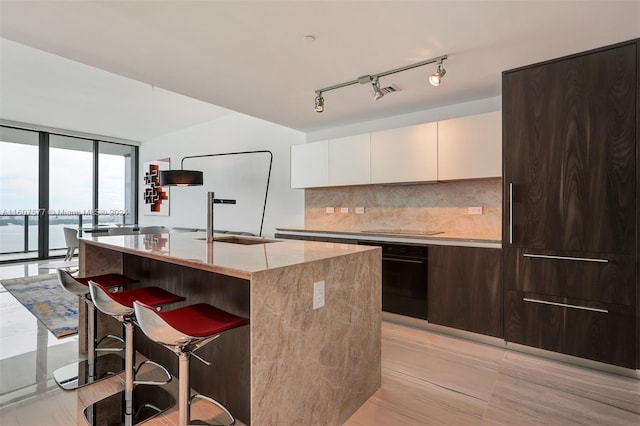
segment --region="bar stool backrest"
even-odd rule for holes
[[[153,341],[164,345],[175,346],[187,345],[193,341],[201,340],[203,339],[190,336],[177,330],[165,321],[161,316],[158,311],[151,306],[145,304],[135,300],[134,305],[135,313],[138,324],[142,331]]]
[[[56,271],[58,279],[63,288],[69,292],[78,296],[86,296],[89,292],[89,288],[85,285],[79,282],[73,277],[69,271],[63,268],[58,268]]]
[[[89,285],[91,297],[94,304],[100,311],[108,315],[116,317],[123,317],[133,313],[133,309],[116,301],[105,287],[100,284],[93,281],[89,280]]]

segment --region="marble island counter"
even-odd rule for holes
[[[206,233],[194,232],[182,233],[133,235],[94,237],[83,238],[83,240],[97,247],[116,249],[120,252],[133,254],[140,256],[240,278],[249,279],[256,273],[291,266],[296,264],[315,261],[364,251],[364,248],[355,246],[336,246],[323,244],[311,244],[300,241],[283,240],[253,237],[230,236],[229,234],[216,234],[214,244],[207,244],[204,238]]]
[[[373,247],[305,241],[249,239],[243,243],[224,241],[230,235],[220,235],[220,240],[208,244],[200,238],[205,234],[177,233],[94,237],[80,239],[80,271],[82,276],[111,272],[118,272],[139,280],[138,286],[155,285],[188,298],[186,302],[172,307],[204,302],[250,319],[250,325],[229,331],[199,351],[199,355],[214,363],[210,367],[198,362],[192,363],[192,387],[199,392],[219,400],[245,424],[263,425],[314,424],[342,424],[381,386],[381,249]],[[150,341],[142,333],[136,333],[136,350],[164,365],[177,377],[177,359],[168,350]],[[314,283],[324,281],[324,306],[314,309]],[[99,323],[118,329],[108,318],[101,318]]]

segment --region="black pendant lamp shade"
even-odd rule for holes
[[[160,186],[199,186],[203,185],[203,171],[185,170],[167,170],[165,171],[160,171]]]

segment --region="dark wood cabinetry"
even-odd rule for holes
[[[430,245],[416,245],[426,248],[427,264],[424,282],[427,289],[427,302],[418,297],[411,301],[404,301],[397,297],[385,304],[383,288],[383,310],[390,312],[415,312],[409,315],[418,318],[426,318],[431,323],[495,337],[503,337],[502,288],[502,253],[500,248],[490,248]],[[375,244],[374,242],[343,238],[292,235],[280,232],[276,237],[282,238],[357,244]],[[415,261],[411,260],[406,265],[414,269],[418,267]],[[401,307],[390,305],[399,301],[405,305]],[[393,270],[387,272],[386,276],[395,274]],[[386,244],[379,241],[380,246]]]
[[[503,124],[504,206],[503,213],[504,271],[504,322],[505,340],[632,368],[638,367],[638,306],[637,271],[638,178],[637,161],[638,95],[638,39],[611,46],[503,73]]]
[[[636,290],[635,277],[635,256],[611,255],[586,256],[582,253],[531,250],[516,248],[504,248],[504,257],[505,267],[504,274],[505,289],[509,289],[545,295],[553,295],[596,302],[611,303],[631,306],[635,305]]]
[[[502,299],[501,276],[501,249],[446,246],[430,246],[428,266],[428,322],[497,337],[502,337]]]
[[[598,303],[580,300],[506,290],[505,295],[505,336],[508,341],[630,368],[636,368],[636,356],[634,342],[637,337],[635,329],[635,307],[631,306]]]
[[[503,140],[506,216],[504,234],[513,246],[543,249],[608,253],[635,254],[636,190],[635,150],[636,146],[636,98],[637,94],[636,43],[631,43],[504,73],[503,78]]]

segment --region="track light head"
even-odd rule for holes
[[[446,73],[446,69],[443,67],[442,60],[437,61],[437,68],[435,73],[429,76],[429,83],[434,86],[439,86],[443,77]]]
[[[375,100],[378,100],[384,96],[384,93],[381,91],[379,81],[377,77],[375,77],[371,82],[373,95]]]
[[[322,113],[324,110],[324,100],[322,96],[322,92],[316,92],[317,95],[315,99],[315,111],[318,113]]]

